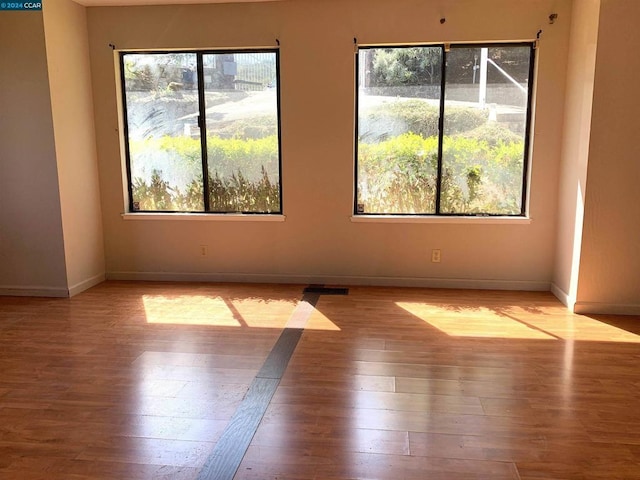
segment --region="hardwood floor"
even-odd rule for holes
[[[357,479],[522,479],[640,479],[640,317],[584,316],[570,314],[550,293],[441,290],[356,287],[345,296],[321,294],[315,308],[305,310],[306,325],[234,478],[320,480]],[[293,314],[306,286],[107,282],[71,299],[0,298],[0,479],[197,479],[287,324],[305,324]]]

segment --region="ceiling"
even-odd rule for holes
[[[73,0],[77,3],[86,6],[121,6],[144,5],[155,5],[178,4],[190,4],[225,3],[254,2],[277,1],[279,0]]]

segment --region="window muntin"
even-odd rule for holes
[[[161,212],[252,213],[281,213],[279,90],[278,50],[255,51],[179,52],[123,52],[120,57],[125,111],[125,140],[130,206],[130,211]]]
[[[454,45],[446,51],[444,46],[360,47],[358,53],[356,184],[355,214],[446,215],[489,215],[512,216],[525,214],[525,195],[533,64],[533,44]]]

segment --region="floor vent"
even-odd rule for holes
[[[303,293],[313,293],[321,295],[348,295],[350,289],[346,288],[334,288],[312,285],[305,288]]]

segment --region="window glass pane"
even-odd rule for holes
[[[435,213],[438,146],[438,129],[440,108],[442,47],[400,47],[396,48],[365,48],[358,51],[358,117],[357,162],[357,213],[392,214],[403,213],[408,214]]]
[[[280,212],[280,191],[278,117],[277,61],[276,52],[242,53],[203,54],[210,203],[210,210],[216,212]]]
[[[198,97],[196,72],[196,54],[169,53],[165,54],[124,54],[123,59],[128,132],[133,210],[152,211],[200,211],[204,210],[201,147],[197,125],[198,109]]]
[[[447,55],[441,195],[441,213],[519,215],[522,211],[522,194],[525,156],[525,144],[529,87],[528,83],[531,52],[530,46],[503,46],[487,48],[452,47]]]

